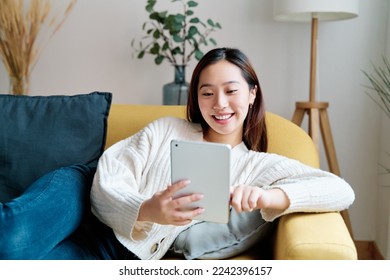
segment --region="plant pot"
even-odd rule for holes
[[[189,84],[185,80],[185,65],[174,65],[174,81],[163,86],[163,105],[187,105],[188,92]]]

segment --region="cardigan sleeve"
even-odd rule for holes
[[[147,197],[141,194],[140,189],[142,177],[142,173],[147,163],[154,139],[153,134],[152,123],[136,134],[115,144],[104,152],[99,161],[92,186],[91,197],[92,211],[100,220],[110,227],[116,232],[123,236],[136,240],[145,238],[153,223],[145,222],[137,222],[140,206]]]
[[[289,207],[283,211],[272,209],[262,209],[261,212],[265,220],[271,221],[283,215],[295,212],[323,212],[340,211],[346,209],[353,203],[355,196],[352,187],[343,179],[331,173],[318,169],[307,166],[295,160],[289,159],[281,156],[269,154],[267,159],[261,165],[257,173],[261,179],[260,186],[266,189],[278,188],[284,191],[290,202]]]

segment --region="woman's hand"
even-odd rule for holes
[[[187,180],[183,180],[168,186],[166,190],[156,193],[149,199],[144,201],[141,206],[138,218],[138,221],[148,221],[161,224],[168,224],[180,226],[185,225],[191,222],[193,218],[202,213],[205,209],[201,208],[197,208],[188,210],[185,206],[193,202],[201,200],[204,196],[201,194],[193,194],[176,198],[174,198],[175,193],[187,186],[190,182]]]
[[[238,185],[238,186],[231,188],[231,204],[235,210],[239,213],[243,211],[252,211],[256,209],[262,209],[269,208],[281,210],[284,210],[288,208],[290,203],[288,198],[282,190],[277,188],[273,189],[265,190],[259,187],[253,186]]]

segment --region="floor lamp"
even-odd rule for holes
[[[317,64],[317,45],[318,21],[330,21],[354,18],[358,15],[358,0],[274,0],[274,18],[279,21],[302,22],[311,22],[311,40],[310,73],[309,100],[302,102],[296,102],[296,106],[292,121],[297,125],[301,126],[304,116],[307,114],[309,118],[309,134],[312,138],[319,152],[320,133],[321,133],[328,164],[330,172],[340,176],[340,172],[336,154],[327,111],[329,104],[328,102],[320,102],[316,100]],[[347,210],[341,212],[342,215],[352,237],[352,228]]]

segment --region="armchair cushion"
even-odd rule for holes
[[[274,257],[278,259],[322,260],[327,259],[339,260],[343,259],[356,260],[357,256],[356,248],[347,228],[340,213],[336,212],[328,213],[298,213],[282,216],[279,221],[276,234]]]
[[[111,93],[94,92],[89,94],[82,94],[71,96],[26,96],[0,95],[0,202],[5,202],[17,197],[34,181],[50,171],[65,166],[76,164],[84,164],[92,166],[96,166],[98,160],[104,149],[107,125],[107,120],[112,98]]]

